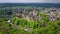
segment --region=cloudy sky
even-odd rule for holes
[[[0,0],[0,3],[60,3],[60,0]]]

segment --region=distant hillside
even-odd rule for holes
[[[53,7],[60,8],[60,3],[0,3],[0,7],[7,7],[18,6],[32,6],[43,7]]]

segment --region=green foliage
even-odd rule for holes
[[[0,18],[0,34],[8,34],[9,32],[9,25],[7,21],[7,18]]]
[[[17,17],[12,18],[12,23],[20,26],[24,28],[23,29],[19,31],[19,33],[24,34],[24,33],[27,34],[60,34],[59,31],[60,33],[60,26],[59,28],[60,24],[60,20],[54,21],[48,21],[47,17],[46,19],[46,14],[42,13],[39,13],[39,14],[42,18],[42,20],[27,20],[23,18],[15,18]],[[30,32],[25,32],[24,29],[25,28],[31,28],[33,30]]]
[[[0,28],[0,32],[0,34],[5,34],[3,33],[8,34],[8,33],[11,34],[60,34],[60,20],[54,21],[48,21],[47,17],[46,19],[46,14],[42,13],[39,13],[39,15],[43,18],[40,20],[27,20],[22,17],[18,18],[19,17],[13,17],[12,20],[12,24],[14,24],[14,26],[10,25],[13,27],[10,27],[7,21],[9,20],[5,18],[0,18],[0,27],[2,26],[2,28]],[[27,31],[23,30],[27,28],[30,28],[31,30],[30,32],[29,30]],[[19,26],[20,26],[20,28],[16,27]]]
[[[41,12],[39,14],[42,18],[43,20],[47,22],[49,20],[46,18],[46,14]]]

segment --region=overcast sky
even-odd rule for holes
[[[0,3],[60,3],[60,0],[0,0]]]

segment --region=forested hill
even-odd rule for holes
[[[43,7],[53,7],[60,8],[60,3],[0,3],[0,7],[7,7],[18,6],[32,6]]]

